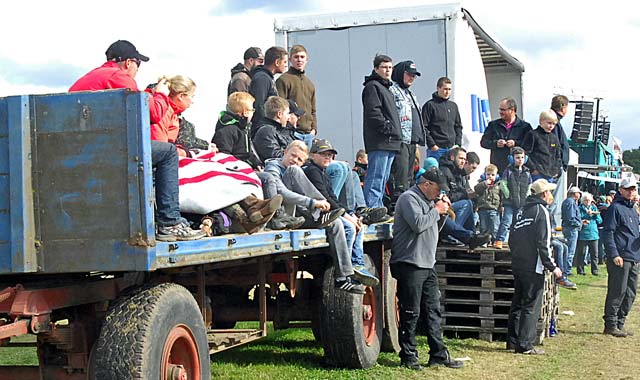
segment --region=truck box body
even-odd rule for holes
[[[413,60],[421,74],[412,87],[421,106],[432,97],[438,77],[447,76],[453,80],[453,99],[458,104],[465,133],[462,145],[481,154],[484,150],[479,147],[480,136],[492,115],[498,115],[498,103],[503,97],[512,96],[518,101],[520,115],[522,108],[522,88],[521,77],[524,67],[489,36],[459,4],[436,5],[297,17],[275,20],[276,44],[289,48],[296,44],[305,45],[310,57],[306,72],[316,87],[318,126],[320,136],[330,139],[338,151],[340,159],[352,161],[358,149],[363,148],[361,94],[365,75],[371,74],[375,54],[388,54],[396,63],[405,60]]]

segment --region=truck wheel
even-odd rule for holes
[[[354,368],[369,368],[376,364],[379,355],[382,330],[382,301],[380,285],[373,287],[366,287],[366,294],[362,295],[335,289],[333,267],[329,265],[324,274],[320,325],[323,348],[328,363],[335,366]],[[365,255],[366,268],[372,273],[377,275],[376,269],[369,255]]]
[[[383,352],[391,352],[398,353],[400,350],[399,335],[399,307],[396,294],[397,286],[397,280],[391,276],[389,264],[391,253],[390,249],[384,252],[384,297],[383,301],[384,315],[384,325],[381,348]]]
[[[184,380],[210,380],[210,365],[207,338],[203,320],[196,301],[188,290],[177,284],[165,283],[153,287],[142,289],[118,300],[109,310],[104,320],[95,348],[95,379],[100,380],[158,379],[165,380],[177,379]]]

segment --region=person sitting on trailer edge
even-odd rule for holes
[[[165,241],[188,240],[196,240],[207,236],[203,231],[191,229],[188,222],[181,217],[179,209],[178,166],[178,153],[175,145],[168,142],[151,140],[152,165],[155,170],[155,187],[157,211],[156,223],[157,227],[156,240]],[[109,46],[106,52],[107,62],[80,78],[69,88],[69,92],[84,91],[97,91],[111,89],[129,89],[133,91],[139,91],[135,78],[142,62],[147,62],[149,58],[139,53],[135,46],[131,42],[124,40],[118,40]],[[158,123],[165,114],[169,103],[169,86],[167,80],[161,80],[152,92],[149,106],[151,123]]]
[[[422,305],[424,305],[428,320],[427,339],[430,348],[428,366],[445,366],[451,368],[462,368],[463,362],[452,359],[449,352],[442,339],[440,301],[440,293],[438,285],[438,276],[435,269],[436,253],[439,230],[438,225],[440,218],[448,212],[450,201],[441,191],[448,191],[448,185],[444,176],[438,168],[433,167],[424,172],[416,184],[400,196],[397,203],[393,231],[392,253],[390,260],[391,275],[397,280],[397,294],[400,311],[399,339],[401,348],[400,353],[401,365],[413,370],[423,370],[417,354],[416,329]]]

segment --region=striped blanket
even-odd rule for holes
[[[239,160],[231,155],[220,153],[214,153],[210,151],[202,151],[193,157],[180,157],[179,166],[179,195],[180,211],[189,213],[204,214],[226,207],[238,202],[252,194],[263,200],[261,181],[253,170],[246,162]]]

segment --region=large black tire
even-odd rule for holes
[[[327,363],[334,366],[361,369],[369,368],[376,364],[380,351],[380,345],[382,333],[382,307],[381,286],[367,287],[365,295],[355,294],[335,289],[333,267],[329,266],[324,273],[323,284],[323,291],[320,316],[321,339]],[[376,269],[369,255],[364,255],[367,268],[370,272],[377,275]]]
[[[384,313],[384,326],[382,338],[381,350],[384,352],[393,352],[398,353],[400,350],[399,335],[399,321],[397,295],[396,297],[397,287],[397,280],[391,276],[389,262],[391,254],[391,250],[386,250],[384,253],[384,295],[383,303]]]
[[[165,379],[168,368],[179,370],[175,365],[184,365],[189,380],[210,380],[209,352],[205,327],[198,305],[190,292],[178,284],[166,283],[137,291],[116,301],[111,307],[104,320],[95,348],[95,379],[102,380]]]

